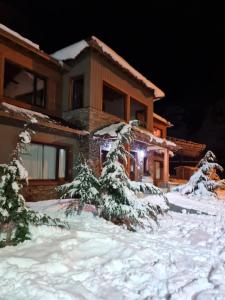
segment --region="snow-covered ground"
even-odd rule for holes
[[[168,193],[168,199],[175,205],[202,211],[210,215],[191,214],[171,212],[167,215],[160,218],[160,227],[151,234],[142,232],[132,233],[92,215],[86,212],[81,215],[69,219],[71,230],[68,231],[44,226],[32,229],[33,239],[17,246],[0,249],[0,300],[68,300],[77,299],[88,300],[153,299],[172,299],[183,300],[194,299],[198,300],[225,299],[225,203],[221,200],[202,199],[198,200],[190,200],[175,193]],[[32,204],[33,208],[50,213],[52,215],[63,215],[63,208],[66,202],[56,200]]]

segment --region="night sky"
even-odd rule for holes
[[[162,89],[166,94],[166,98],[155,104],[155,111],[168,119],[174,124],[174,128],[169,130],[169,135],[207,144],[208,148],[214,150],[220,160],[224,160],[225,154],[225,1],[214,1],[208,4],[204,1],[131,1],[109,1],[65,1],[29,1],[21,0],[19,1],[0,1],[0,22],[39,44],[45,52],[50,53],[89,36],[95,35],[107,44],[122,56],[133,66]]]

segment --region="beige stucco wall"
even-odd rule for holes
[[[74,175],[74,163],[78,157],[80,150],[82,150],[82,142],[74,138],[61,135],[52,134],[43,132],[37,132],[32,138],[32,142],[38,142],[55,145],[59,145],[66,146],[68,151],[68,180],[72,179]],[[55,187],[63,183],[62,182],[54,181],[45,181],[33,180],[35,181],[30,181],[28,186],[24,185],[23,193],[27,201],[31,201],[44,200],[58,198],[59,196],[55,188]],[[11,158],[11,155],[16,146],[18,140],[18,136],[22,129],[23,128],[8,125],[0,123],[0,164],[9,162]]]

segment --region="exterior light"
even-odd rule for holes
[[[138,150],[138,155],[140,159],[143,159],[145,157],[145,153],[144,150]]]

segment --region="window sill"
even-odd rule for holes
[[[46,114],[46,107],[43,107],[32,104],[27,103],[22,101],[23,100],[18,100],[6,97],[7,96],[3,96],[2,98],[4,102],[17,106],[21,108],[22,108],[30,110],[36,110],[36,111],[41,113]]]

